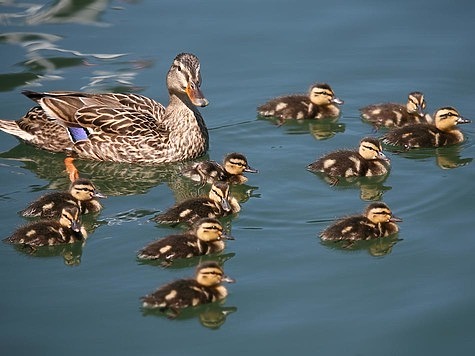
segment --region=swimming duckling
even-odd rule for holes
[[[192,229],[187,232],[180,234],[176,234],[168,236],[153,242],[144,247],[138,254],[138,258],[147,260],[158,259],[163,259],[169,261],[180,258],[187,258],[220,252],[225,248],[225,243],[223,240],[235,239],[223,233],[223,227],[217,219],[211,218],[202,218],[193,225]]]
[[[25,217],[37,217],[52,218],[60,216],[63,208],[70,205],[77,206],[81,214],[85,214],[91,212],[99,212],[102,208],[102,204],[95,198],[106,198],[106,196],[99,192],[94,185],[89,179],[80,178],[72,182],[68,192],[55,192],[44,195],[31,203],[23,210],[19,213]]]
[[[412,124],[421,123],[432,123],[432,118],[424,112],[426,105],[424,95],[420,92],[411,92],[408,96],[408,100],[406,105],[395,103],[386,103],[370,105],[362,108],[360,110],[362,118],[372,124],[377,128],[382,127],[400,127]]]
[[[395,223],[403,220],[394,216],[389,208],[385,203],[380,202],[376,202],[371,204],[367,207],[362,215],[357,215],[341,218],[320,233],[320,238],[324,241],[339,241],[344,240],[349,241],[364,240],[368,240],[382,237],[386,237],[399,231],[399,226]]]
[[[308,170],[315,173],[318,172],[323,173],[331,178],[343,177],[372,176],[382,175],[387,174],[390,166],[389,159],[384,155],[380,141],[378,139],[368,137],[361,140],[358,151],[354,150],[341,150],[330,153],[320,158],[307,166]]]
[[[173,224],[183,223],[183,222],[191,224],[200,218],[208,217],[217,218],[229,215],[240,211],[240,207],[239,204],[235,198],[229,195],[229,185],[225,182],[218,181],[212,185],[208,197],[201,197],[191,198],[177,204],[161,214],[160,214],[152,219],[160,223]]]
[[[203,304],[210,303],[224,299],[228,294],[227,289],[220,284],[224,282],[232,283],[236,282],[232,278],[225,276],[222,268],[215,261],[210,261],[200,264],[196,269],[196,273],[194,278],[184,279],[177,280],[162,286],[152,293],[141,298],[143,308],[157,308],[164,312],[169,312],[171,317],[176,317],[180,309]]]
[[[293,95],[279,97],[271,100],[257,108],[258,114],[264,117],[275,117],[281,120],[294,119],[311,119],[334,118],[339,116],[341,109],[337,106],[345,103],[335,95],[329,84],[323,83],[316,83],[310,87],[308,95],[297,94]]]
[[[231,184],[244,184],[248,179],[243,174],[244,172],[251,173],[258,173],[258,170],[251,168],[248,163],[247,159],[244,155],[234,152],[225,156],[222,165],[214,161],[204,161],[195,163],[189,168],[183,171],[183,175],[202,184],[208,183],[212,183],[215,181],[225,181]]]
[[[59,221],[51,220],[45,220],[34,222],[19,228],[9,237],[3,240],[10,243],[26,245],[34,247],[59,245],[60,244],[74,243],[78,241],[83,241],[88,237],[85,229],[81,226],[79,210],[76,206],[65,206],[62,211]]]
[[[434,116],[435,124],[416,124],[391,130],[382,137],[383,143],[390,145],[402,146],[406,149],[426,147],[438,147],[460,143],[464,140],[463,133],[455,126],[459,124],[470,123],[471,121],[461,116],[455,108],[451,107],[444,107],[437,110]]]

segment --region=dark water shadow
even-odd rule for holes
[[[387,237],[364,241],[320,241],[320,244],[330,249],[350,253],[357,251],[367,251],[371,256],[376,257],[382,257],[387,255],[391,253],[393,248],[398,242],[403,240],[398,238],[398,234],[396,234],[391,236]]]

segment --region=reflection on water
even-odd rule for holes
[[[345,251],[361,251],[365,250],[372,256],[377,257],[381,257],[386,255],[392,252],[393,247],[398,241],[402,241],[396,235],[392,236],[374,239],[375,240],[361,241],[321,241],[320,243],[328,248],[336,250]]]
[[[228,315],[237,311],[237,307],[226,307],[222,306],[222,302],[217,302],[209,304],[185,309],[177,315],[175,313],[168,311],[163,311],[151,309],[146,309],[142,308],[142,316],[148,316],[165,317],[169,319],[178,320],[188,320],[198,317],[200,324],[207,328],[217,330],[225,323]]]

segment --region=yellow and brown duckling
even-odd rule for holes
[[[234,238],[223,233],[223,227],[217,219],[211,218],[202,218],[193,224],[192,228],[186,233],[170,235],[149,244],[139,251],[138,258],[148,260],[162,259],[170,262],[176,259],[183,258],[188,258],[221,252],[225,248],[225,244],[224,240],[232,240]]]
[[[25,245],[33,247],[47,246],[51,246],[63,244],[69,244],[84,240],[88,237],[85,229],[81,226],[79,209],[75,206],[70,205],[63,208],[59,220],[43,220],[31,223],[19,228],[9,237],[3,240],[10,243]]]
[[[214,182],[207,197],[201,197],[191,198],[177,204],[163,213],[156,216],[152,219],[160,223],[171,224],[185,223],[192,224],[199,219],[206,217],[217,218],[229,215],[240,211],[240,206],[236,199],[229,194],[229,183],[217,181],[219,182]]]
[[[338,105],[342,105],[344,102],[336,96],[330,86],[325,83],[317,83],[311,86],[307,95],[297,94],[279,97],[271,100],[257,108],[258,114],[263,117],[274,117],[280,119],[281,121],[289,119],[311,119],[334,118],[340,116],[340,109]]]
[[[91,212],[98,212],[103,208],[97,198],[105,198],[106,196],[99,192],[91,181],[85,178],[79,178],[71,183],[69,190],[66,192],[55,192],[44,195],[31,203],[23,210],[19,213],[25,217],[35,217],[52,218],[60,216],[64,207],[69,206],[77,206],[81,214],[85,214]]]
[[[389,159],[384,155],[380,141],[375,138],[368,137],[361,140],[358,151],[354,150],[339,150],[325,155],[307,166],[308,170],[315,173],[322,173],[331,178],[345,177],[346,178],[351,177],[374,176],[383,175],[388,173],[390,165]]]
[[[360,110],[362,118],[372,124],[377,128],[384,127],[390,128],[393,127],[400,127],[413,124],[424,123],[432,123],[432,118],[424,112],[426,105],[424,95],[420,92],[411,92],[408,96],[408,100],[406,105],[395,103],[386,103],[370,105],[362,108]]]
[[[202,184],[208,183],[212,183],[216,181],[224,181],[233,184],[244,184],[248,179],[242,173],[258,173],[258,171],[249,165],[246,157],[242,154],[234,152],[225,156],[222,165],[215,161],[205,161],[197,162],[187,169],[183,171],[183,175]]]
[[[170,316],[176,316],[181,309],[219,301],[227,297],[228,293],[227,289],[222,284],[223,282],[234,283],[234,279],[226,276],[219,264],[213,261],[209,261],[199,265],[196,269],[195,278],[181,279],[164,285],[152,293],[141,298],[143,308],[158,309],[163,312],[167,312],[171,314]]]
[[[390,209],[385,203],[380,202],[376,202],[371,204],[367,207],[362,215],[357,215],[341,218],[321,232],[319,236],[324,241],[348,241],[369,240],[389,236],[398,232],[400,227],[395,223],[403,220],[393,215]]]
[[[437,110],[434,115],[434,124],[416,124],[394,129],[383,135],[382,139],[385,144],[404,147],[405,149],[438,147],[456,144],[463,142],[464,136],[461,131],[457,128],[458,124],[470,123],[471,121],[461,116],[455,108],[451,107],[444,107]]]

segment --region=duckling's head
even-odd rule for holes
[[[465,118],[461,116],[455,108],[451,107],[444,107],[439,109],[438,109],[434,115],[435,119],[434,119],[436,127],[440,130],[445,131],[449,131],[454,129],[456,125],[461,124],[468,123],[472,122],[470,120]]]
[[[367,137],[360,140],[359,151],[360,155],[367,160],[381,159],[386,161],[390,161],[383,152],[381,142],[375,138]]]
[[[234,283],[235,280],[225,275],[223,270],[217,262],[212,261],[208,261],[201,264],[197,266],[196,273],[196,281],[201,285],[209,287],[218,285],[223,282]]]
[[[91,181],[84,178],[80,178],[75,180],[75,181],[71,183],[69,191],[73,197],[80,201],[86,201],[90,200],[94,198],[106,198],[106,196],[99,192]]]
[[[258,173],[258,170],[254,169],[250,167],[245,156],[239,153],[234,152],[227,155],[224,159],[224,168],[229,174],[234,175],[240,175],[245,172],[252,173]]]
[[[409,113],[413,114],[417,114],[418,116],[423,117],[425,114],[424,109],[425,111],[426,103],[424,97],[424,95],[420,92],[411,92],[408,96],[408,100],[406,106],[408,114]]]
[[[167,84],[170,94],[174,94],[182,98],[186,95],[193,105],[202,107],[207,106],[209,102],[204,96],[200,89],[201,84],[200,63],[198,59],[195,55],[188,53],[181,53],[176,56],[170,69],[167,76]]]
[[[376,202],[369,205],[366,209],[364,215],[372,222],[376,224],[382,223],[393,222],[399,222],[403,220],[393,215],[391,211],[388,206],[384,203],[380,202]]]
[[[59,221],[62,226],[70,229],[76,232],[80,232],[81,231],[81,227],[80,212],[78,207],[72,205],[63,208],[61,214],[60,219]]]
[[[203,241],[209,242],[212,241],[216,241],[224,239],[233,239],[232,237],[223,234],[223,227],[217,219],[211,218],[204,218],[197,221],[194,225],[194,229],[198,238]]]
[[[209,194],[209,198],[215,202],[221,205],[222,209],[227,212],[231,211],[231,207],[230,207],[228,199],[229,197],[229,187],[228,183],[219,181],[213,183],[210,190]]]
[[[309,97],[311,102],[316,105],[320,106],[324,106],[334,104],[342,105],[344,101],[335,96],[334,92],[328,84],[324,83],[317,83],[312,85],[309,91]]]

